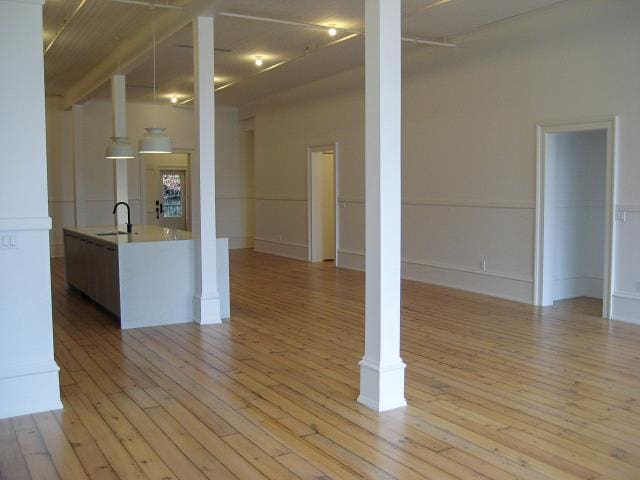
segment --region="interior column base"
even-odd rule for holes
[[[194,322],[203,325],[218,324],[222,323],[221,312],[220,308],[221,304],[219,296],[204,298],[200,296],[196,296],[194,299]]]
[[[397,363],[389,365],[381,365],[368,361],[365,357],[360,363],[360,394],[357,401],[375,411],[382,412],[404,407],[407,405],[404,395],[404,372],[406,365],[401,360]]]
[[[55,361],[49,363],[14,367],[0,373],[0,419],[52,410],[63,409],[60,399],[59,376],[59,369]]]

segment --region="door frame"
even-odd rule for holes
[[[603,317],[608,319],[612,318],[612,307],[615,249],[615,213],[618,116],[591,119],[537,124],[537,167],[536,172],[535,247],[533,304],[538,306],[553,305],[553,270],[552,245],[554,232],[552,203],[555,197],[555,184],[553,175],[555,162],[547,157],[546,140],[548,134],[606,130],[607,138],[605,219],[605,242],[603,284]]]
[[[191,175],[192,155],[194,154],[194,150],[190,149],[176,149],[172,152],[175,154],[183,154],[187,156],[187,167],[173,165],[161,168],[168,169],[182,170],[186,168],[186,181],[188,190],[186,200],[188,204],[186,222],[188,230],[191,230]],[[148,224],[148,218],[146,208],[147,193],[146,188],[146,170],[147,162],[144,154],[138,155],[139,161],[139,186],[141,194],[140,216],[143,224]]]
[[[159,167],[157,171],[159,175],[158,179],[160,184],[158,187],[162,190],[162,172],[184,172],[184,186],[186,191],[183,194],[182,200],[183,204],[183,213],[185,230],[190,231],[190,217],[189,213],[191,208],[190,195],[189,161],[187,161],[187,166],[178,167],[166,166]],[[161,197],[160,201],[162,201]]]
[[[329,143],[315,145],[307,147],[307,223],[308,253],[307,258],[310,263],[312,260],[312,250],[313,246],[312,229],[312,201],[313,197],[312,186],[312,154],[329,150],[333,150],[334,154],[334,166],[333,170],[334,176],[334,226],[335,244],[334,263],[336,267],[338,266],[339,236],[339,207],[338,203],[339,193],[338,171],[339,167],[339,142]]]

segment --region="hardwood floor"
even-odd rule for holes
[[[601,299],[597,299],[585,297],[579,297],[579,298],[557,301],[553,304],[555,308],[597,317],[601,317],[603,310],[603,303]]]
[[[114,319],[78,295],[64,291],[62,262],[54,261],[54,322],[56,358],[60,367],[65,410],[0,420],[0,478],[135,479],[347,479],[364,478],[387,479],[640,479],[640,327],[607,321],[566,307],[538,309],[525,305],[413,282],[403,282],[403,356],[407,367],[407,408],[379,415],[357,404],[358,365],[363,349],[363,273],[236,250],[231,257],[232,320],[216,326],[183,325],[120,331]]]

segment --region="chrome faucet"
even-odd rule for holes
[[[126,223],[127,229],[127,233],[132,233],[132,227],[130,213],[130,206],[125,202],[119,202],[115,204],[112,214],[113,213],[115,216],[118,206],[122,205],[126,206],[127,210],[127,225]]]

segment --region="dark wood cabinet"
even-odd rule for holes
[[[65,231],[64,238],[66,284],[80,291],[112,313],[118,316],[120,315],[120,302],[119,279],[118,250],[116,246],[87,237],[80,234]]]

